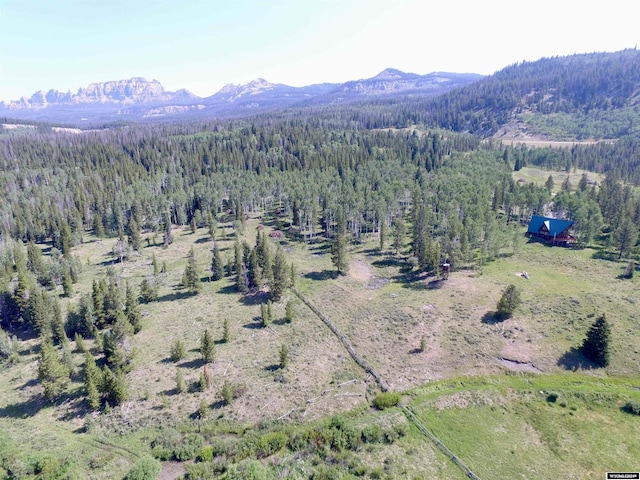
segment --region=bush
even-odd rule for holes
[[[149,456],[144,456],[137,461],[132,467],[124,478],[124,480],[156,480],[161,470],[161,463],[156,459]]]
[[[369,425],[365,427],[362,431],[362,440],[366,443],[380,443],[383,441],[384,437],[382,430],[379,425]]]
[[[396,392],[384,392],[377,395],[373,401],[373,405],[380,410],[383,410],[395,406],[400,402],[401,398],[400,394]]]
[[[628,401],[622,408],[625,412],[636,415],[640,415],[640,401]]]
[[[277,431],[267,433],[261,436],[258,442],[258,450],[259,448],[258,457],[267,457],[277,452],[283,448],[287,443],[287,437],[285,433]]]
[[[547,395],[546,400],[547,402],[551,403],[555,403],[559,397],[559,394],[554,392],[551,392]]]

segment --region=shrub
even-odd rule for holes
[[[389,408],[395,406],[400,402],[401,398],[400,394],[396,392],[382,392],[376,396],[373,402],[374,406],[380,410],[384,410],[385,408]]]
[[[628,401],[622,408],[625,412],[636,415],[640,415],[640,401]]]
[[[211,445],[210,445],[203,447],[198,456],[198,461],[203,462],[210,462],[213,460],[214,456],[214,447]]]
[[[362,431],[362,440],[366,443],[381,443],[384,439],[382,430],[379,425],[373,425],[369,425],[365,427]]]
[[[283,448],[287,443],[287,437],[285,433],[277,431],[271,432],[265,434],[260,437],[258,442],[259,454],[260,457],[266,457],[271,455],[277,452]]]
[[[144,456],[135,463],[124,478],[124,480],[156,480],[161,470],[161,463],[156,459],[149,456]]]
[[[547,395],[546,400],[547,402],[551,403],[555,403],[559,397],[559,394],[554,392],[551,392]]]
[[[186,349],[183,343],[180,339],[176,339],[174,343],[171,346],[170,357],[173,362],[176,362],[184,358],[186,353]]]

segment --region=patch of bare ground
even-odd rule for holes
[[[186,472],[185,466],[183,462],[162,462],[161,466],[161,470],[157,480],[177,480],[183,478]]]
[[[352,260],[349,264],[349,276],[355,280],[361,283],[366,284],[371,280],[372,274],[371,267],[361,259],[357,258]]]

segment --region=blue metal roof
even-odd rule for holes
[[[528,233],[539,233],[543,225],[547,228],[549,235],[554,237],[559,235],[572,226],[574,222],[569,220],[556,219],[552,218],[534,215],[531,219],[528,228]]]

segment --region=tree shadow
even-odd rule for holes
[[[11,404],[4,407],[0,407],[0,418],[24,419],[35,416],[41,409],[52,404],[41,394],[31,396],[27,401]]]
[[[192,297],[198,294],[193,293],[186,291],[178,291],[172,293],[166,294],[157,298],[155,302],[170,302],[184,299]]]
[[[224,294],[229,294],[238,293],[238,291],[235,285],[232,284],[221,287],[217,292],[217,293]]]
[[[177,365],[178,367],[196,369],[201,367],[207,364],[202,358],[199,358],[183,362]]]
[[[269,298],[269,292],[259,290],[255,292],[243,295],[240,300],[244,305],[252,306],[250,305],[258,305],[264,303],[266,303]]]
[[[264,370],[270,372],[274,372],[280,370],[281,368],[279,364],[273,364],[264,367]]]
[[[309,272],[303,275],[303,277],[309,279],[317,281],[325,280],[334,279],[338,278],[339,272],[332,270],[324,270],[319,272],[315,271],[313,272]]]
[[[394,267],[401,268],[406,266],[405,261],[400,258],[390,257],[378,260],[371,263],[373,266],[380,267]]]
[[[409,354],[414,355],[419,354],[423,352],[419,347],[413,349],[408,352]]]
[[[427,282],[426,287],[429,290],[436,290],[441,288],[445,285],[446,281],[444,278],[434,278]]]
[[[493,325],[495,324],[502,323],[502,322],[507,319],[497,311],[487,311],[481,318],[482,323],[489,325]]]
[[[275,325],[280,325],[278,326],[286,325],[291,323],[291,321],[285,318],[279,318],[281,319],[272,320],[272,323]]]
[[[207,236],[208,237],[202,237],[197,239],[194,243],[197,244],[201,244],[211,242],[211,238]]]
[[[39,381],[36,379],[30,379],[22,385],[18,387],[16,387],[16,390],[24,390],[31,387],[35,386],[39,384]]]
[[[259,329],[264,328],[262,320],[260,317],[254,317],[253,319],[253,323],[248,323],[243,325],[243,328],[252,329]]]
[[[574,371],[578,369],[585,370],[591,370],[599,367],[598,365],[586,358],[579,347],[574,347],[562,355],[558,360],[557,365],[566,369]]]
[[[609,261],[617,261],[618,259],[618,254],[613,252],[607,251],[603,249],[599,249],[594,252],[591,256],[594,259],[599,259]]]

